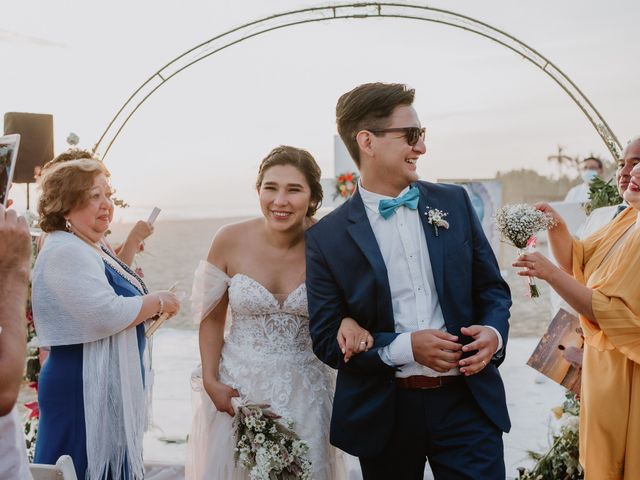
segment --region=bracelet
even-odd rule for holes
[[[161,296],[161,294],[158,294],[158,299],[160,304],[159,311],[158,313],[151,317],[151,320],[157,320],[163,315],[164,311],[164,302]]]
[[[159,294],[158,296],[160,304],[159,312],[157,313],[157,317],[159,318],[163,315],[164,311],[164,302],[161,295]]]

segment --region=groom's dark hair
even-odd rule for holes
[[[338,132],[347,149],[357,166],[360,167],[360,154],[356,136],[363,129],[380,129],[388,127],[389,123],[388,118],[397,106],[411,106],[414,100],[415,91],[404,84],[368,83],[359,86],[341,96],[337,102],[336,111],[336,119]]]

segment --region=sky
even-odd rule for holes
[[[165,217],[224,216],[258,212],[254,184],[259,162],[275,145],[288,144],[309,149],[328,178],[333,176],[334,107],[338,96],[362,82],[381,81],[407,83],[416,89],[415,109],[427,131],[427,154],[419,160],[418,171],[422,179],[434,181],[440,178],[492,178],[498,172],[527,167],[548,175],[555,171],[548,159],[561,144],[570,156],[595,154],[610,158],[599,136],[571,99],[544,73],[517,54],[485,38],[453,27],[417,20],[379,18],[325,21],[278,30],[236,44],[183,71],[156,91],[133,116],[105,158],[117,195],[133,206],[119,217],[140,215],[156,205],[163,209]],[[159,68],[192,47],[234,27],[278,13],[328,3],[284,0],[152,1],[0,0],[0,57],[4,66],[0,81],[0,113],[12,111],[54,114],[56,154],[65,149],[68,132],[79,134],[81,147],[92,147],[125,100]],[[521,1],[505,0],[433,0],[427,4],[472,17],[511,34],[542,53],[564,71],[591,100],[623,144],[640,132],[639,43],[640,1],[553,0]],[[14,186],[13,194],[19,209],[24,203],[24,186]]]

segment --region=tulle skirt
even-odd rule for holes
[[[220,381],[240,391],[244,401],[252,403],[268,403],[277,414],[293,420],[295,431],[309,447],[309,459],[312,463],[314,480],[340,480],[346,478],[345,455],[339,450],[329,444],[329,429],[335,375],[310,352],[293,353],[289,355],[265,355],[257,360],[255,351],[250,354],[252,361],[247,363],[247,355],[230,343],[225,343],[220,366]],[[224,412],[218,412],[203,386],[201,367],[192,373],[192,404],[193,416],[187,451],[186,480],[246,480],[250,478],[247,470],[235,464],[234,455],[235,441],[232,417]]]

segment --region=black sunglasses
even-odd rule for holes
[[[396,132],[401,132],[410,146],[415,146],[419,140],[425,140],[426,128],[424,127],[396,127],[398,128],[375,129],[364,129],[374,134]]]

